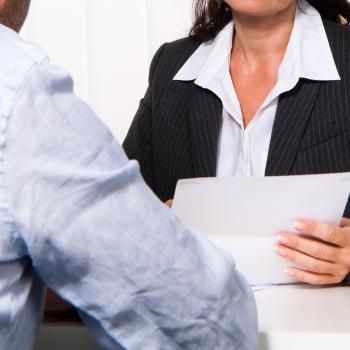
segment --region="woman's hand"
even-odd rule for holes
[[[172,208],[173,200],[172,199],[167,201],[164,203],[170,208]]]
[[[286,270],[287,274],[294,279],[311,284],[316,285],[334,284],[342,282],[348,274],[350,270],[350,219],[343,219],[341,226],[334,226],[318,222],[308,221],[304,220],[296,222],[295,228],[301,235],[284,232],[279,234],[276,239],[278,243],[275,248],[277,254],[293,263],[299,267],[291,267]]]

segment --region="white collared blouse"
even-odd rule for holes
[[[243,117],[239,101],[230,74],[230,63],[234,30],[234,22],[232,21],[220,32],[214,40],[202,44],[189,59],[175,76],[174,80],[188,81],[193,80],[199,86],[210,90],[220,98],[223,104],[222,125],[218,148],[217,171],[217,177],[246,176],[264,176],[267,160],[272,131],[280,95],[293,89],[301,78],[320,81],[340,80],[321,17],[316,9],[304,1],[297,9],[293,29],[284,58],[279,68],[277,82],[256,113],[252,121],[244,128]]]

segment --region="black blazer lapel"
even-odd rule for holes
[[[189,109],[190,131],[192,154],[194,169],[194,177],[213,177],[216,175],[216,171],[219,136],[222,123],[222,110],[223,108],[221,100],[214,94],[210,91],[202,88],[192,83],[189,104]]]
[[[301,80],[293,90],[281,95],[279,101],[272,133],[265,175],[269,176],[288,175],[295,159],[301,139],[303,135],[319,92],[321,82]]]

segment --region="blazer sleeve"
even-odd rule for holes
[[[129,159],[136,159],[140,165],[142,175],[149,187],[151,187],[154,191],[153,170],[152,132],[152,101],[153,81],[153,77],[158,65],[159,60],[167,44],[163,44],[158,50],[152,60],[149,75],[149,85],[144,98],[140,101],[140,105],[131,125],[127,135],[123,143],[123,147]]]

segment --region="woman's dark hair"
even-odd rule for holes
[[[195,0],[195,20],[189,36],[205,41],[208,41],[214,38],[221,30],[227,24],[232,20],[232,12],[228,4],[222,0]],[[310,4],[318,10],[323,18],[341,24],[350,24],[350,3],[346,0],[307,0]]]

